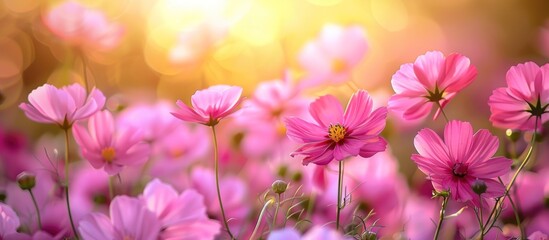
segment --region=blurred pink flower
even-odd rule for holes
[[[393,75],[391,83],[395,93],[389,100],[389,109],[402,114],[404,119],[411,120],[423,118],[428,115],[433,106],[440,106],[432,119],[436,119],[446,104],[460,91],[469,85],[476,76],[477,72],[476,68],[470,64],[469,58],[456,53],[451,54],[446,57],[439,51],[432,51],[418,57],[414,63],[409,63],[402,65],[398,71]]]
[[[536,121],[538,129],[541,129],[541,125],[549,119],[549,114],[545,114],[549,105],[549,63],[541,67],[531,61],[511,67],[508,71],[506,77],[507,87],[494,90],[488,101],[491,112],[490,120],[496,127],[526,130],[536,130]]]
[[[200,123],[209,126],[214,126],[222,119],[237,111],[236,107],[242,100],[241,96],[242,92],[242,88],[240,87],[224,85],[215,85],[203,90],[196,91],[191,98],[192,108],[186,105],[179,99],[176,104],[181,108],[171,114],[184,121]]]
[[[487,188],[486,192],[482,194],[483,199],[493,198],[502,196],[505,190],[503,185],[494,179],[509,173],[512,161],[504,157],[491,157],[496,153],[499,143],[498,138],[492,135],[488,130],[482,129],[474,134],[471,124],[467,122],[451,121],[445,126],[444,137],[444,142],[432,129],[422,129],[414,139],[414,144],[419,154],[413,154],[411,158],[415,161],[421,171],[426,174],[431,181],[435,190],[440,191],[449,191],[452,198],[462,202],[472,201],[475,206],[479,206],[479,199],[477,194],[473,192],[472,185],[475,180],[481,180],[486,184]]]
[[[0,203],[0,238],[3,239],[10,239],[7,237],[14,233],[17,233],[17,228],[19,227],[20,223],[19,218],[15,212],[10,206],[3,203]]]
[[[310,101],[300,95],[300,93],[287,76],[282,80],[276,80],[261,83],[256,89],[252,98],[245,101],[244,100],[242,114],[235,118],[237,124],[246,130],[242,142],[242,149],[247,155],[263,157],[286,151],[294,146],[292,142],[287,138],[283,118],[291,116],[304,116]]]
[[[315,225],[302,236],[300,234],[296,229],[288,227],[271,232],[266,240],[309,240],[326,239],[335,240],[343,240],[347,238],[337,231],[323,226]],[[351,236],[349,239],[353,239]]]
[[[120,24],[109,22],[103,12],[89,8],[76,1],[67,1],[50,9],[42,19],[46,27],[58,37],[63,40],[72,45],[89,48],[94,50],[107,51],[116,47],[120,42],[125,30]]]
[[[105,103],[105,97],[102,92],[94,88],[87,97],[86,91],[80,84],[73,84],[59,89],[49,84],[44,84],[31,92],[28,97],[29,103],[21,103],[19,106],[24,112],[27,117],[34,121],[42,123],[53,123],[58,125],[65,129],[70,128],[75,121],[85,119],[102,109]]]
[[[381,107],[373,111],[373,104],[371,99],[367,92],[363,90],[359,90],[351,98],[345,112],[337,99],[331,95],[327,95],[319,98],[309,106],[309,111],[316,123],[312,123],[296,117],[290,117],[285,120],[287,128],[287,135],[295,141],[305,144],[290,155],[293,156],[304,155],[303,164],[306,165],[312,162],[318,165],[325,165],[334,160],[340,161],[348,157],[359,155],[366,158],[385,150],[386,144],[385,140],[379,135],[384,128],[387,111],[386,107]]]
[[[148,210],[144,204],[139,199],[126,196],[116,196],[110,206],[110,218],[103,214],[97,213],[93,213],[87,216],[79,222],[79,232],[83,239],[101,240],[106,239],[131,239],[154,240],[158,238],[161,228],[161,223],[154,213]]]
[[[228,222],[232,230],[233,229],[241,229],[243,224],[246,222],[251,206],[249,203],[248,190],[244,181],[236,177],[223,177],[220,181],[220,186],[221,194],[223,197],[223,205],[226,217],[232,220]],[[204,197],[204,202],[209,216],[214,216],[218,219],[221,219],[221,212],[218,199],[216,193],[214,173],[212,170],[204,168],[195,168],[192,170],[190,182],[192,188],[193,188]]]
[[[202,195],[194,190],[187,190],[180,194],[177,193],[175,189],[157,179],[155,179],[148,183],[143,192],[142,198],[147,208],[154,213],[160,219],[162,227],[161,233],[159,239],[172,239],[175,237],[178,239],[213,239],[220,232],[221,226],[217,221],[208,218]]]
[[[147,160],[150,152],[149,145],[143,141],[141,134],[136,129],[128,128],[120,128],[116,129],[112,114],[109,111],[105,110],[97,113],[91,117],[88,122],[88,130],[77,124],[74,127],[74,137],[80,148],[83,157],[87,159],[92,166],[97,169],[104,167],[104,170],[110,175],[118,174],[124,166],[131,165],[136,165],[142,163]]]
[[[363,30],[360,26],[354,26],[344,27],[330,24],[324,27],[317,39],[306,44],[299,54],[299,63],[303,66],[307,73],[305,78],[300,84],[300,88],[304,88],[327,83],[335,84],[342,83],[350,78],[353,69],[364,57],[368,47],[365,34]]]

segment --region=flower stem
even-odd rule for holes
[[[342,160],[340,161],[339,162],[339,169],[338,174],[339,172],[338,179],[338,191],[337,202],[336,221],[336,230],[340,229],[339,228],[340,222],[340,212],[343,207],[341,203],[342,192],[343,180],[343,173],[344,169],[343,160]]]
[[[87,77],[87,73],[86,64],[87,66],[86,60],[84,54],[81,54],[82,65],[83,71],[83,76],[85,87],[86,92],[86,96],[88,96],[90,92],[88,79]]]
[[[479,206],[480,218],[480,222],[479,220],[481,234],[480,239],[480,240],[484,240],[484,236],[483,231],[484,233],[484,227],[485,227],[483,223],[483,211],[482,202],[483,200],[480,193],[479,195],[478,193],[479,199],[480,208]]]
[[[492,228],[501,212],[503,203],[505,199],[508,195],[516,180],[519,174],[524,168],[527,164],[531,157],[536,144],[537,127],[538,123],[538,118],[536,118],[535,129],[530,142],[530,146],[524,160],[523,160],[512,177],[504,192],[503,196],[498,199],[487,221],[487,225],[492,221],[489,227],[485,228],[485,231],[480,234],[485,234]],[[525,238],[524,234],[521,238]],[[499,210],[500,211],[496,211],[496,209]]]
[[[37,202],[36,201],[35,197],[32,191],[32,189],[28,189],[29,192],[33,203],[37,214],[37,218],[39,229],[40,230],[42,230],[42,226],[40,213]]]
[[[436,103],[440,110],[447,123],[449,122],[449,119],[445,113],[439,101],[436,101]]]
[[[112,198],[113,199],[115,195],[114,194],[114,179],[113,181],[114,176],[109,176],[108,182],[109,192],[109,196],[112,202]]]
[[[276,226],[276,221],[279,209],[279,207],[281,202],[280,199],[280,195],[282,194],[277,194],[277,195],[275,210],[273,218],[272,226],[273,230]]]
[[[253,231],[251,237],[250,235],[250,239],[254,239],[256,233],[261,223],[261,220],[268,206],[274,202],[274,200],[273,199],[269,199],[264,205],[261,211],[259,216],[255,227]]]
[[[65,196],[68,214],[71,225],[72,230],[76,239],[78,239],[78,235],[75,227],[71,211],[70,203],[69,190],[69,134],[70,128],[66,128],[65,130],[64,128],[65,136],[65,189]]]
[[[215,177],[216,187],[218,199],[222,216],[225,227],[231,239],[235,239],[231,232],[227,222],[223,206],[222,201],[219,184],[219,164],[217,136],[216,133],[215,126],[211,126],[214,144],[214,159]]]
[[[439,219],[435,233],[433,240],[434,238],[434,240],[438,239],[438,238],[442,224],[444,219],[445,211],[447,204],[448,200],[448,196],[443,196],[443,200],[440,211]]]

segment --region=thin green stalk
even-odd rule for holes
[[[445,113],[439,101],[436,101],[436,103],[440,110],[442,114],[446,121],[447,122],[449,122],[449,119]]]
[[[519,174],[524,168],[526,166],[532,155],[535,147],[538,121],[538,118],[536,118],[535,129],[530,142],[530,146],[524,160],[522,162],[517,169],[506,188],[503,196],[498,199],[486,223],[490,223],[490,227],[486,228],[482,234],[486,234],[494,225],[501,212],[501,208],[505,199],[509,194],[509,192],[513,186]],[[498,211],[495,210],[498,209]],[[523,237],[525,236],[520,236]]]
[[[435,233],[433,240],[434,238],[434,240],[438,239],[439,233],[440,235],[440,230],[444,219],[445,211],[449,197],[448,199],[448,196],[443,196],[443,200],[440,211],[439,219]]]
[[[220,190],[219,181],[219,166],[218,151],[217,134],[216,136],[215,126],[211,126],[214,144],[214,160],[215,178],[217,194],[221,212],[223,220],[223,222],[228,233],[231,239],[235,239],[231,232],[227,222],[223,206],[222,201]]]
[[[37,202],[36,201],[35,197],[32,191],[32,189],[28,189],[29,192],[33,203],[37,214],[37,218],[39,229],[42,230],[41,216],[40,213]]]
[[[479,198],[480,208],[479,207],[480,217],[480,221],[479,221],[481,233],[480,240],[484,240],[484,229],[483,218],[483,214],[482,199],[481,194],[478,194]]]
[[[280,198],[281,194],[277,194],[276,204],[275,209],[274,215],[273,217],[272,228],[273,230],[275,226],[276,228],[276,221],[280,205],[281,201],[280,203]]]
[[[513,209],[514,214],[515,216],[516,222],[519,228],[521,235],[521,239],[524,239],[526,235],[524,228],[521,223],[518,206],[516,205],[512,199],[512,198],[509,194],[509,201]]]
[[[254,238],[261,223],[261,220],[264,214],[265,213],[268,206],[273,203],[274,200],[273,199],[269,199],[264,205],[261,211],[257,221],[254,229],[251,236],[250,235],[250,239],[256,239]]]
[[[114,191],[114,179],[113,181],[114,176],[109,176],[108,182],[109,192],[109,196],[111,200],[111,202],[114,197],[115,196]]]
[[[340,220],[340,212],[343,207],[341,203],[342,192],[343,180],[343,170],[344,172],[343,160],[342,160],[340,162],[339,160],[339,165],[338,188],[338,192],[336,218],[336,230],[339,230]]]
[[[86,92],[86,96],[88,96],[90,92],[88,79],[87,77],[87,73],[86,64],[87,66],[86,60],[84,54],[81,54],[82,65],[83,71],[83,76],[85,87]]]
[[[71,211],[70,203],[69,190],[69,134],[70,128],[66,128],[64,129],[65,135],[65,189],[65,196],[68,214],[71,225],[72,230],[76,239],[78,239],[78,235],[75,227]]]

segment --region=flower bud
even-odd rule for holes
[[[508,139],[512,142],[515,142],[519,140],[521,136],[521,131],[509,129],[506,130],[506,135]]]
[[[273,182],[272,187],[273,192],[274,192],[278,194],[284,193],[286,191],[288,184],[285,182],[281,180],[277,180]]]
[[[361,238],[363,240],[377,240],[378,238],[377,239],[377,234],[375,232],[369,231],[364,231],[366,232],[362,233]]]
[[[28,190],[32,189],[35,185],[36,184],[35,175],[28,172],[21,172],[17,177],[17,182],[20,188],[24,190]]]
[[[487,189],[487,185],[486,184],[483,180],[477,179],[473,182],[472,187],[472,188],[475,193],[480,195],[481,194],[485,193]]]

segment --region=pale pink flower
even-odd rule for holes
[[[83,157],[88,160],[91,165],[96,169],[103,168],[110,175],[118,174],[124,166],[140,164],[147,160],[150,152],[149,145],[143,141],[141,134],[136,129],[128,128],[116,128],[112,114],[108,111],[101,111],[89,118],[87,131],[84,127],[77,124],[74,127],[74,137],[80,148]]]
[[[215,85],[203,90],[196,91],[191,98],[192,109],[186,105],[179,99],[176,104],[181,108],[171,114],[184,121],[200,123],[209,126],[214,126],[222,119],[237,111],[236,107],[242,100],[241,96],[242,92],[242,88],[240,87],[224,85]]]
[[[7,238],[10,234],[17,233],[17,228],[19,227],[20,223],[19,218],[15,212],[10,206],[3,203],[0,203],[0,238],[3,239],[9,239]]]
[[[537,122],[537,128],[541,130],[541,125],[549,119],[547,108],[549,104],[549,63],[541,67],[531,61],[511,67],[508,71],[506,77],[507,87],[494,90],[488,101],[491,112],[490,120],[496,127],[526,130],[535,130]]]
[[[111,202],[110,209],[110,218],[104,214],[96,213],[92,213],[80,221],[78,229],[81,235],[84,240],[94,240],[113,239],[118,240],[131,239],[154,240],[158,238],[161,228],[161,222],[154,213],[148,210],[142,201],[136,198],[132,198],[127,196],[118,196]]]
[[[343,235],[337,231],[326,227],[316,225],[318,226],[314,226],[309,230],[301,237],[300,234],[296,229],[287,227],[283,229],[273,231],[269,235],[267,239],[268,240],[320,240],[318,239],[325,240],[323,239],[330,240],[335,240],[354,239],[348,235],[347,237]]]
[[[143,192],[142,198],[147,208],[154,213],[160,219],[162,227],[161,233],[159,239],[174,239],[175,236],[178,239],[213,239],[220,231],[221,225],[216,221],[208,218],[202,195],[194,190],[187,190],[179,195],[174,188],[164,183],[157,179],[148,183]]]
[[[432,51],[418,57],[414,63],[409,63],[402,65],[398,71],[392,77],[391,83],[395,93],[390,99],[388,104],[390,110],[400,113],[404,119],[411,120],[423,118],[428,115],[433,106],[439,107],[433,118],[436,119],[448,102],[460,91],[467,87],[477,75],[477,70],[470,62],[469,58],[456,53],[451,54],[446,57],[440,52],[436,51]]]
[[[314,86],[319,84],[328,83],[337,84],[349,80],[353,69],[364,57],[368,47],[365,34],[363,30],[360,26],[353,26],[345,27],[329,24],[324,27],[317,39],[306,44],[299,54],[299,61],[306,71],[306,77],[300,84],[300,88]]]
[[[46,27],[58,37],[63,40],[72,45],[103,51],[111,50],[118,46],[125,31],[121,24],[109,22],[103,12],[90,8],[75,1],[66,1],[50,9],[42,19]]]
[[[21,103],[19,106],[24,112],[27,117],[34,121],[42,123],[51,123],[56,124],[64,128],[70,128],[75,121],[85,119],[102,109],[105,103],[105,97],[102,92],[94,88],[87,97],[86,91],[80,84],[73,84],[59,89],[49,84],[44,84],[31,92],[28,97],[29,103]]]
[[[385,150],[386,144],[385,140],[379,135],[385,126],[385,121],[387,113],[387,109],[383,106],[373,111],[373,103],[367,92],[363,90],[359,90],[351,98],[345,112],[337,99],[331,95],[327,95],[319,98],[309,106],[309,111],[316,123],[312,123],[296,117],[286,118],[287,134],[291,139],[305,144],[290,155],[292,156],[301,155],[305,156],[302,163],[306,165],[312,162],[318,165],[325,165],[334,160],[340,161],[348,157],[359,155],[363,157],[370,157],[377,153]]]
[[[414,139],[414,144],[418,153],[411,156],[412,160],[416,162],[420,170],[428,176],[435,190],[440,191],[449,191],[452,198],[462,202],[472,201],[477,207],[479,203],[479,197],[472,189],[472,185],[475,180],[483,180],[487,187],[487,191],[481,195],[483,199],[493,198],[502,196],[504,192],[504,186],[494,178],[502,176],[509,172],[512,161],[504,157],[491,157],[496,153],[499,143],[497,137],[493,136],[488,130],[482,129],[473,134],[473,130],[470,123],[457,121],[450,121],[445,128],[443,141],[432,129],[422,129]]]

